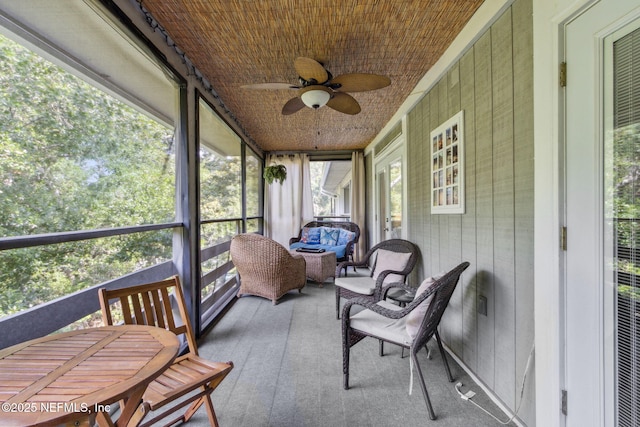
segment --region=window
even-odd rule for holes
[[[351,187],[350,182],[349,184],[343,187],[342,190],[342,197],[343,201],[342,203],[343,207],[342,212],[344,214],[348,214],[350,213],[351,191]]]
[[[350,194],[351,164],[351,160],[339,160],[321,161],[311,161],[311,173],[312,189],[314,201],[314,215],[319,218],[334,219],[342,219],[347,218],[350,212]]]
[[[246,228],[246,232],[260,232],[262,228],[261,218],[263,209],[262,186],[262,161],[251,149],[247,148],[246,151],[246,213],[247,219]]]
[[[111,233],[110,237],[99,237],[99,230],[173,223],[175,219],[175,159],[174,128],[176,84],[130,40],[112,27],[84,2],[64,0],[69,9],[58,7],[55,21],[46,17],[46,11],[35,12],[22,2],[8,6],[18,19],[32,13],[34,26],[0,30],[0,162],[0,237],[37,238],[42,235],[55,236],[56,244],[27,246],[0,251],[0,318],[172,258],[172,225],[153,231]],[[100,43],[103,62],[128,49],[137,55],[136,64],[112,65],[109,86],[88,71],[93,67],[80,61],[96,56],[91,43]],[[145,77],[157,89],[153,96],[164,101],[162,110],[145,109],[145,100],[134,93],[124,96],[125,90],[117,85],[119,81],[135,81]],[[72,35],[62,29],[85,19],[95,25],[86,35],[87,26],[80,26],[74,34],[75,44],[68,46]],[[39,33],[52,34],[51,39],[44,43],[36,38]],[[79,231],[94,235],[80,241],[73,235]],[[126,75],[116,69],[134,67],[139,72]],[[74,54],[65,57],[63,44]]]
[[[3,102],[0,106],[0,137],[3,149],[0,153],[0,169],[2,188],[0,227],[2,236],[11,236],[168,222],[174,221],[175,171],[172,129],[89,84],[7,38],[0,35],[0,44],[3,60],[0,64],[0,86]]]
[[[241,142],[240,138],[220,119],[206,102],[201,99],[199,103],[200,167],[200,202],[201,216],[203,220],[242,218],[242,213]]]
[[[187,92],[204,89],[198,82],[180,75],[151,44],[114,15],[118,6],[99,0],[57,0],[53,2],[4,2],[0,12],[0,201],[0,344],[19,338],[23,340],[66,327],[83,315],[83,326],[93,325],[97,319],[91,308],[81,305],[92,291],[76,292],[115,279],[110,285],[125,286],[149,277],[162,278],[182,271],[199,301],[200,321],[200,331],[230,300],[237,285],[227,249],[232,236],[243,231],[258,232],[262,231],[262,158],[247,147],[205,101],[197,97],[192,111],[198,111],[198,162],[189,162],[183,147],[187,147],[186,134]],[[54,311],[55,318],[37,331],[29,331],[6,338],[5,332],[14,320]],[[181,228],[184,216],[200,219],[200,241],[195,244]],[[200,259],[200,277],[190,277],[197,272],[181,270],[186,259]],[[195,203],[181,203],[195,186],[199,186]],[[5,320],[7,316],[39,305],[35,310]],[[199,183],[190,182],[191,177],[199,177]],[[41,304],[59,298],[53,304]]]
[[[201,324],[205,324],[212,319],[210,312],[217,310],[217,302],[226,298],[236,288],[235,271],[228,250],[228,243],[233,236],[242,232],[242,143],[239,137],[224,123],[204,100],[200,99],[198,107],[199,130],[200,196],[201,236],[201,272],[200,295],[202,307]]]

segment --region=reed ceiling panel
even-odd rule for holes
[[[248,135],[265,151],[294,150],[347,150],[364,148],[390,119],[420,80],[439,58],[481,4],[482,0],[424,0],[420,1],[362,0],[351,1],[319,0],[308,2],[293,0],[260,1],[256,0],[140,0],[142,4],[164,28],[208,81]],[[293,90],[252,90],[240,87],[248,84],[274,82],[297,84],[298,77],[293,66],[295,58],[301,56],[312,58],[322,63],[335,76],[347,73],[371,73],[385,75],[391,79],[391,85],[375,91],[351,93],[363,110],[355,116],[340,113],[327,107],[316,110],[305,108],[289,116],[281,115],[282,106],[297,93]]]

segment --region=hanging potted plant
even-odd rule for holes
[[[287,175],[287,171],[285,166],[281,164],[275,164],[270,166],[265,167],[263,173],[263,177],[268,184],[270,184],[275,180],[282,184],[285,179]]]

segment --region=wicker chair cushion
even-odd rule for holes
[[[340,230],[339,236],[338,238],[337,245],[345,245],[349,242],[354,240],[356,234],[353,232],[347,230],[341,229]]]
[[[310,244],[320,244],[320,236],[321,232],[319,227],[303,227],[302,231],[301,236],[300,242]]]
[[[335,279],[335,286],[343,288],[362,295],[373,295],[375,290],[376,284],[375,280],[370,277],[366,276],[351,276],[347,277],[339,277]]]
[[[333,246],[337,245],[338,238],[340,233],[340,229],[333,229],[322,227],[320,234],[320,245],[326,245]]]
[[[355,314],[350,317],[350,324],[351,328],[383,339],[387,341],[399,344],[409,345],[411,339],[407,334],[407,329],[405,323],[406,317],[398,319],[390,319],[367,309],[365,309]],[[385,308],[393,310],[399,310],[402,308],[388,301],[379,301],[377,304]]]
[[[412,254],[408,252],[396,252],[383,249],[377,249],[377,260],[373,274],[373,278],[375,281],[381,272],[386,270],[401,271],[404,269]],[[397,274],[390,274],[385,277],[383,284],[398,282],[404,282],[404,277]]]
[[[423,319],[428,309],[433,296],[433,294],[428,297],[406,316],[406,331],[411,340],[413,340],[417,334]],[[414,300],[427,290],[438,280],[444,275],[444,272],[433,277],[426,278],[417,289],[415,295]]]

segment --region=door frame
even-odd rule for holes
[[[565,387],[566,371],[566,302],[565,253],[561,247],[562,227],[566,225],[565,192],[566,173],[565,162],[566,135],[565,118],[565,90],[560,84],[560,67],[565,58],[565,27],[600,0],[534,0],[533,4],[534,40],[534,88],[535,200],[534,216],[535,238],[534,244],[535,252],[535,328],[536,366],[535,370],[536,392],[536,425],[561,426],[570,425],[562,412],[562,391]],[[581,410],[581,406],[589,404],[584,402],[573,402],[568,408],[569,416]]]
[[[564,60],[564,27],[573,19],[598,0],[534,0],[533,5],[533,17],[534,93],[534,230],[534,278],[535,288],[534,293],[536,416],[536,424],[551,427],[561,427],[566,425],[566,418],[562,412],[562,391],[565,386],[564,378],[565,330],[564,308],[565,302],[564,275],[564,253],[560,244],[564,217],[564,90],[560,84],[560,65]]]
[[[566,344],[565,349],[565,381],[568,409],[566,423],[569,427],[586,425],[594,422],[602,426],[615,426],[617,410],[615,385],[614,300],[611,273],[606,267],[612,256],[611,237],[607,235],[605,206],[607,189],[605,185],[609,125],[611,125],[613,76],[609,75],[613,69],[612,42],[632,27],[637,28],[640,17],[640,8],[634,1],[600,0],[567,24],[565,34],[568,65],[566,99],[566,146],[565,177],[566,223],[568,230],[564,285],[566,298],[564,307]]]
[[[374,245],[387,238],[381,234],[381,218],[379,218],[381,203],[385,203],[385,210],[388,214],[389,208],[387,201],[380,201],[380,183],[378,178],[381,166],[387,170],[384,175],[388,180],[388,166],[396,159],[400,156],[402,171],[402,225],[402,238],[407,239],[407,194],[406,175],[407,171],[406,164],[406,148],[404,132],[393,141],[379,154],[375,155],[373,160],[374,198],[374,208],[375,206],[374,219],[375,224],[374,231]],[[389,192],[387,188],[385,192],[388,200]]]

